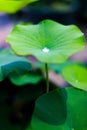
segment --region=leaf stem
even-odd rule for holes
[[[48,70],[48,64],[46,62],[45,64],[46,76],[46,93],[49,93],[49,83]]]

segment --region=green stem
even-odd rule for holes
[[[46,76],[46,93],[49,93],[49,83],[48,70],[48,64],[46,62],[45,64]]]

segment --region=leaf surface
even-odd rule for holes
[[[74,88],[66,88],[67,94],[67,112],[68,110],[67,114],[68,124],[71,129],[76,130],[87,130],[87,111],[86,113],[87,109],[87,92],[85,92],[81,90]]]
[[[22,74],[31,70],[32,67],[31,64],[26,58],[17,56],[8,49],[3,49],[5,50],[0,51],[0,80],[2,80],[6,77],[9,76],[13,71],[13,73]]]
[[[70,66],[66,66],[64,69],[63,67],[62,74],[65,80],[73,86],[80,89],[85,90],[87,91],[87,70],[84,66],[78,65],[72,65]]]
[[[16,25],[12,31],[7,38],[7,43],[8,41],[12,48],[17,54],[25,56],[28,55],[32,55],[36,57],[39,61],[47,63],[61,63],[63,62],[73,54],[83,49],[84,48],[85,40],[83,33],[81,32],[79,28],[74,25],[65,26],[54,21],[50,20],[44,20],[39,23],[40,24],[28,26],[20,25]]]
[[[37,99],[34,113],[38,118],[45,122],[49,124],[58,125],[60,125],[64,123],[66,119],[67,112],[66,111],[66,102],[62,94],[63,93],[62,90],[57,89],[47,94],[45,94],[41,96]]]
[[[42,73],[38,72],[39,71],[35,72],[32,70],[32,73],[30,70],[27,74],[27,72],[23,74],[17,73],[15,74],[13,73],[9,76],[12,83],[18,86],[26,85],[27,84],[36,84],[42,80],[43,78],[43,77]]]

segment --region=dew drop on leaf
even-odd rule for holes
[[[49,49],[46,47],[41,50],[45,53],[49,52]]]

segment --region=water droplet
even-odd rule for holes
[[[49,52],[49,49],[46,47],[41,50],[46,53]]]

